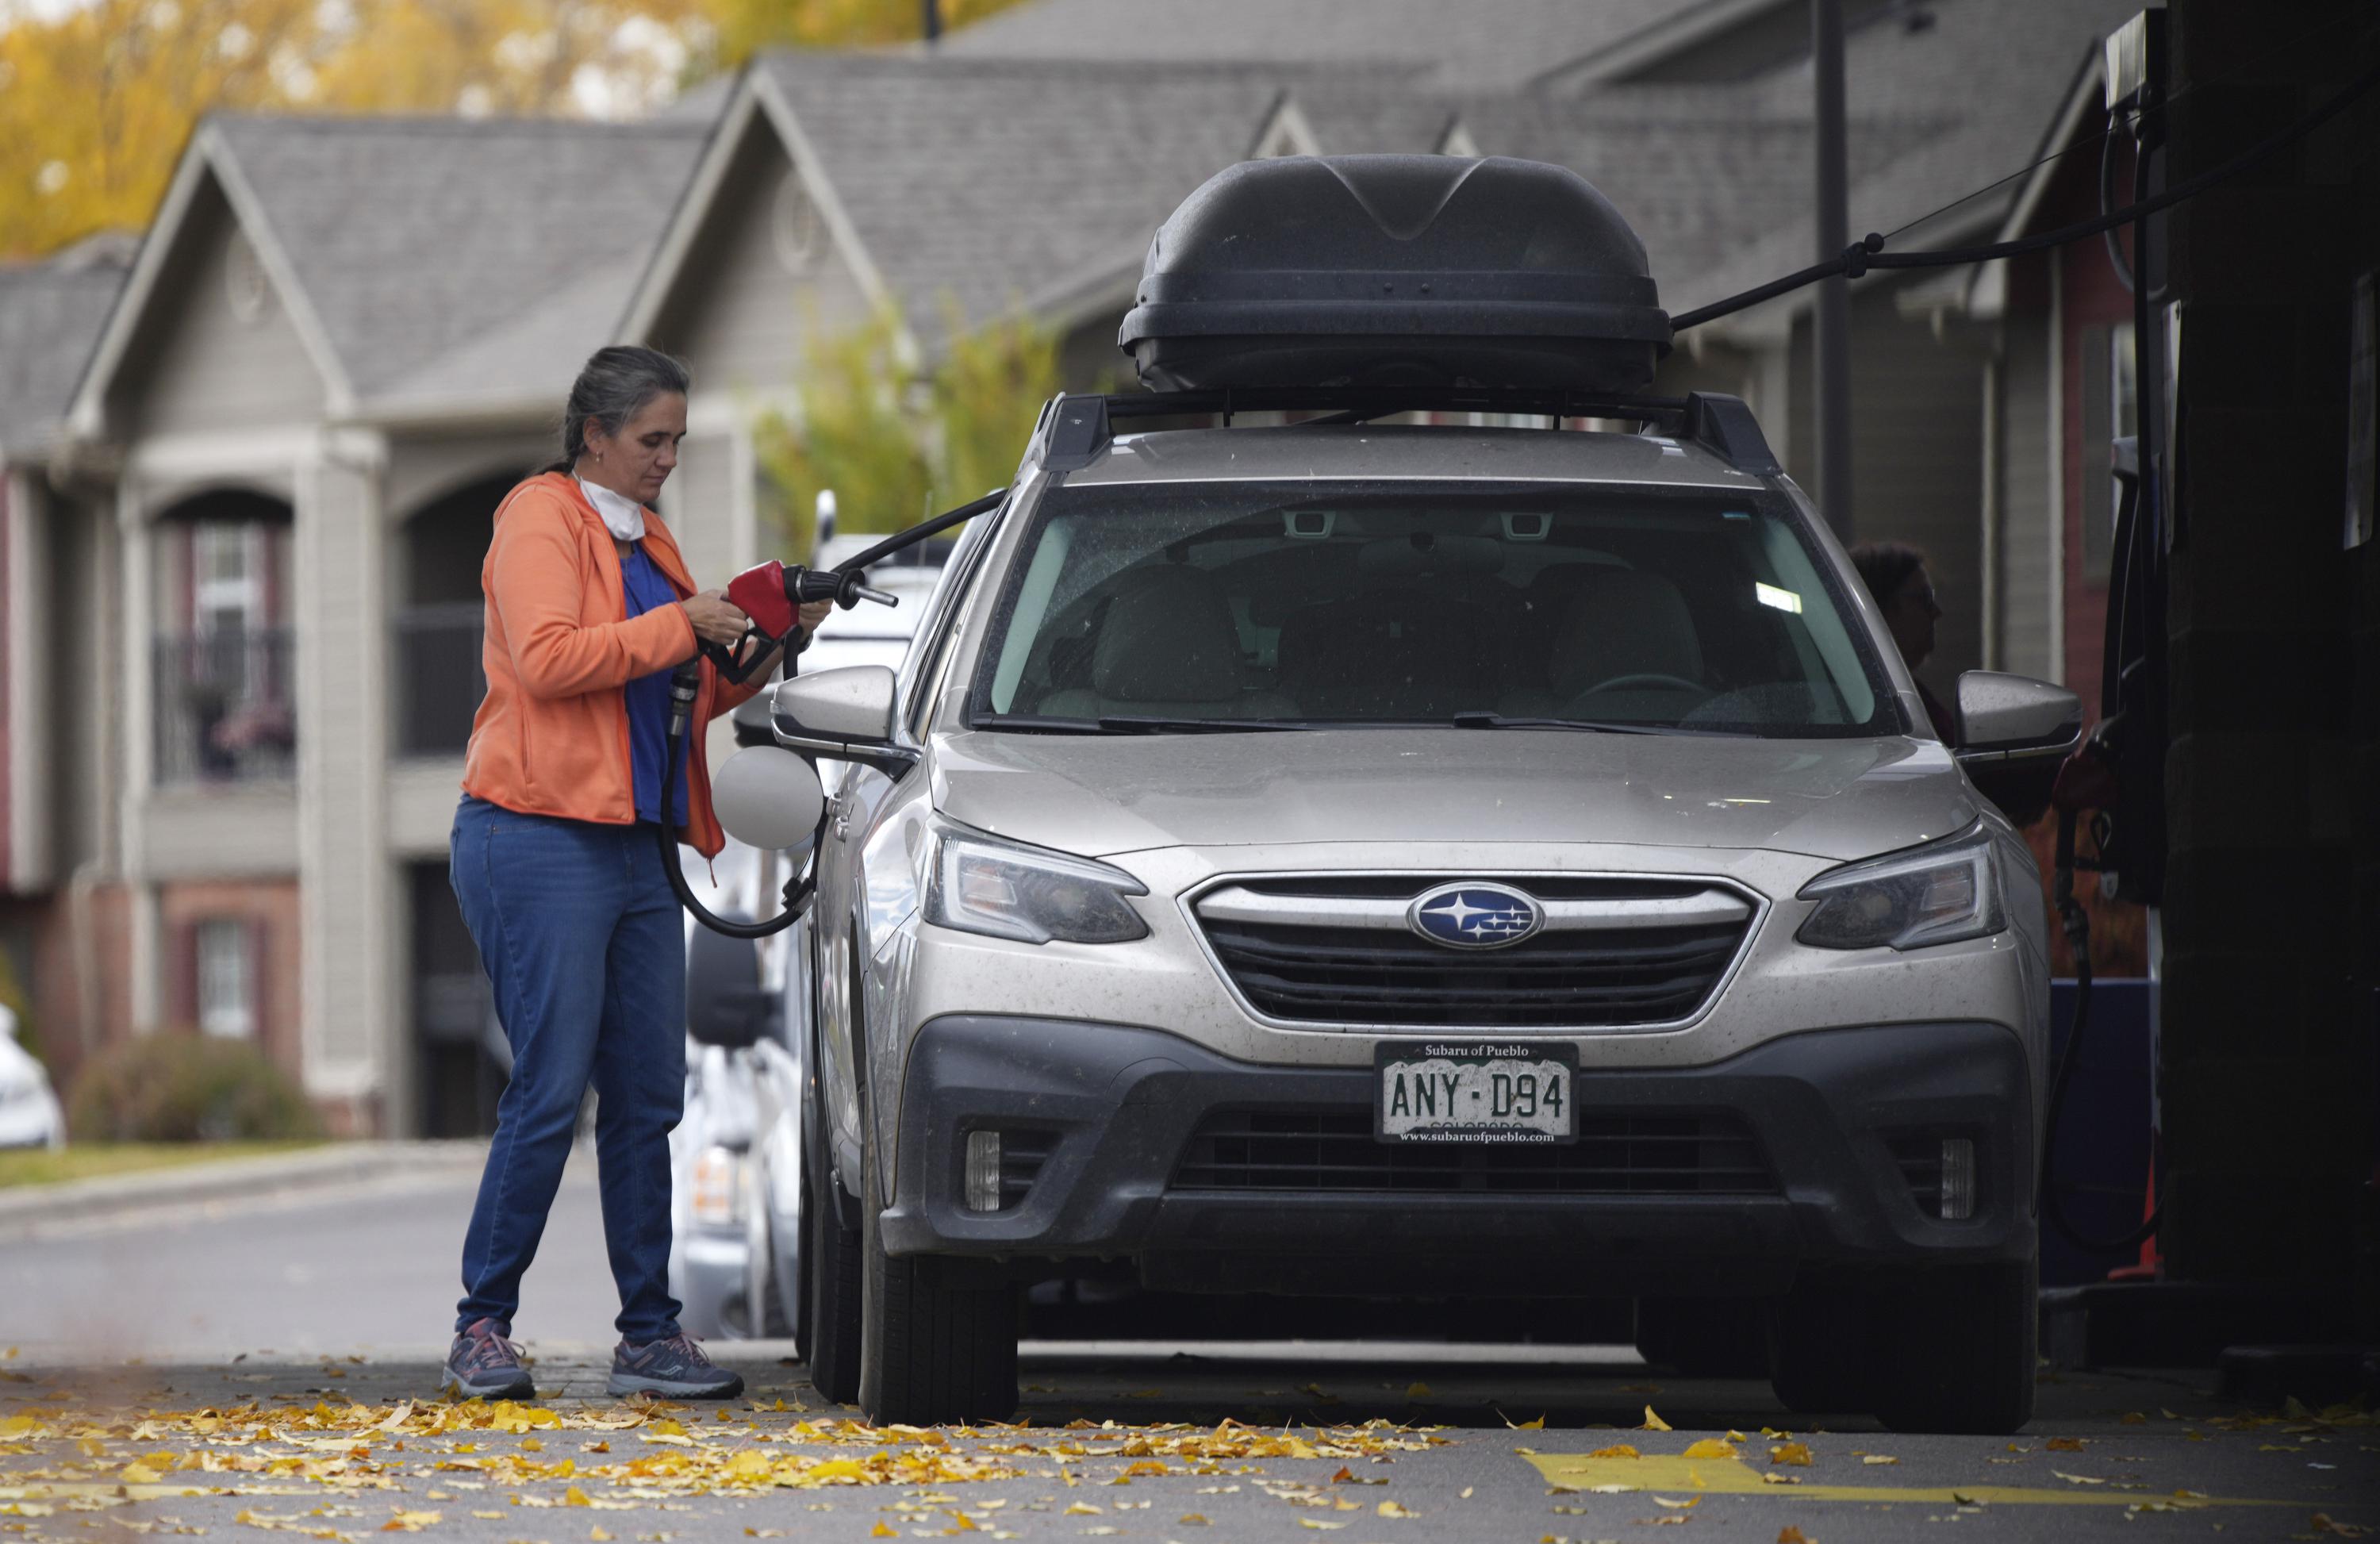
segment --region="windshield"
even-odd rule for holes
[[[1421,723],[1488,728],[1571,725],[1638,733],[1696,732],[1805,737],[1899,733],[1902,725],[1872,653],[1781,500],[1745,494],[1621,485],[1250,482],[1058,488],[1043,500],[1013,563],[969,702],[975,728],[1085,733]]]

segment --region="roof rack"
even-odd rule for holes
[[[1779,475],[1783,470],[1752,412],[1739,396],[1696,391],[1681,397],[1614,395],[1551,389],[1425,385],[1411,387],[1343,387],[1299,385],[1059,395],[1044,407],[1026,456],[1052,473],[1082,469],[1104,456],[1113,437],[1112,421],[1121,419],[1220,416],[1226,428],[1237,412],[1312,411],[1324,416],[1301,421],[1307,424],[1358,423],[1412,411],[1478,412],[1546,417],[1556,421],[1575,418],[1625,419],[1691,441],[1737,469],[1755,476]]]

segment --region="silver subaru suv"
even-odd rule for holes
[[[1638,432],[1336,421],[1124,432],[1147,395],[1053,402],[1005,502],[969,526],[903,664],[804,675],[774,692],[779,744],[848,765],[825,820],[813,914],[806,1211],[807,1340],[819,1386],[887,1421],[1006,1416],[1014,1407],[1019,1290],[1050,1278],[1100,1274],[1177,1294],[1633,1304],[1644,1342],[1689,1365],[1749,1356],[1797,1409],[1871,1411],[1901,1429],[2011,1430],[2031,1414],[2049,957],[2035,861],[1983,789],[2035,776],[2076,739],[2079,705],[2059,688],[1979,672],[1961,680],[1961,748],[1945,747],[1845,555],[1733,399],[1697,395]],[[1698,1340],[1680,1326],[1750,1323],[1749,1346]]]

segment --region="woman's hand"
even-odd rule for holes
[[[700,592],[680,602],[698,639],[732,649],[742,638],[750,623],[747,614],[726,599],[723,590],[712,590]]]
[[[802,630],[806,634],[815,633],[820,626],[833,610],[833,602],[804,602],[799,608],[799,618]]]

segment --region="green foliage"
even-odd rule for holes
[[[185,1031],[148,1034],[119,1046],[83,1070],[78,1077],[69,1111],[69,1129],[76,1140],[168,1142],[285,1139],[322,1136],[320,1118],[297,1085],[252,1042],[210,1038]]]
[[[810,552],[815,495],[831,487],[837,495],[839,529],[844,532],[889,532],[1008,482],[1042,405],[1058,389],[1059,367],[1055,334],[1031,319],[1014,315],[971,332],[963,330],[954,307],[948,310],[952,338],[942,361],[926,372],[903,357],[898,319],[887,310],[846,334],[813,335],[805,351],[798,420],[766,414],[756,425],[756,445],[762,468],[774,488],[773,515],[794,553]]]

